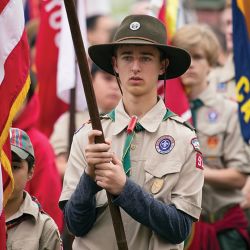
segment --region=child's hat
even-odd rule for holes
[[[20,158],[24,160],[27,159],[28,155],[31,155],[34,159],[34,150],[31,142],[29,137],[26,132],[18,128],[10,128],[10,137],[11,151],[17,154]]]

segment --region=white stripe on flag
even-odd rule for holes
[[[21,39],[24,29],[24,17],[23,12],[19,10],[23,8],[22,1],[20,0],[10,0],[9,2],[1,13],[0,16],[0,71],[0,86],[4,78],[5,73],[4,70],[4,66],[5,62],[9,55]]]
[[[67,17],[67,16],[64,4],[62,7],[62,24],[58,58],[57,83],[57,96],[65,102],[68,103],[70,102],[70,89],[76,86],[76,108],[78,111],[82,111],[87,108],[86,100],[84,96],[83,86],[82,85],[78,65],[76,69],[76,61],[74,48]],[[80,26],[85,48],[87,48],[87,35],[86,28],[85,5],[85,1],[81,0],[77,0],[77,8],[78,18]]]

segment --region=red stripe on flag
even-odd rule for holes
[[[0,132],[2,133],[5,129],[6,124],[7,120],[13,120],[14,113],[10,119],[9,117],[9,113],[12,106],[17,96],[21,91],[27,79],[29,71],[29,56],[28,45],[25,30],[22,35],[21,39],[17,45],[12,51],[6,60],[4,68],[5,70],[5,75],[2,83],[0,86],[1,113],[0,120]],[[0,149],[3,144],[2,139],[0,143]],[[6,134],[5,137],[6,138],[9,131],[5,131]]]
[[[9,0],[1,0],[0,3],[0,14],[1,14],[3,10],[9,2]]]

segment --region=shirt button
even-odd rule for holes
[[[131,150],[135,150],[136,146],[135,144],[131,144]]]

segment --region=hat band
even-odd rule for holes
[[[150,42],[154,44],[160,44],[155,41],[144,37],[135,37],[137,36],[133,37],[131,36],[129,37],[125,37],[117,40],[114,42],[121,42],[125,40],[139,39],[140,40]]]

